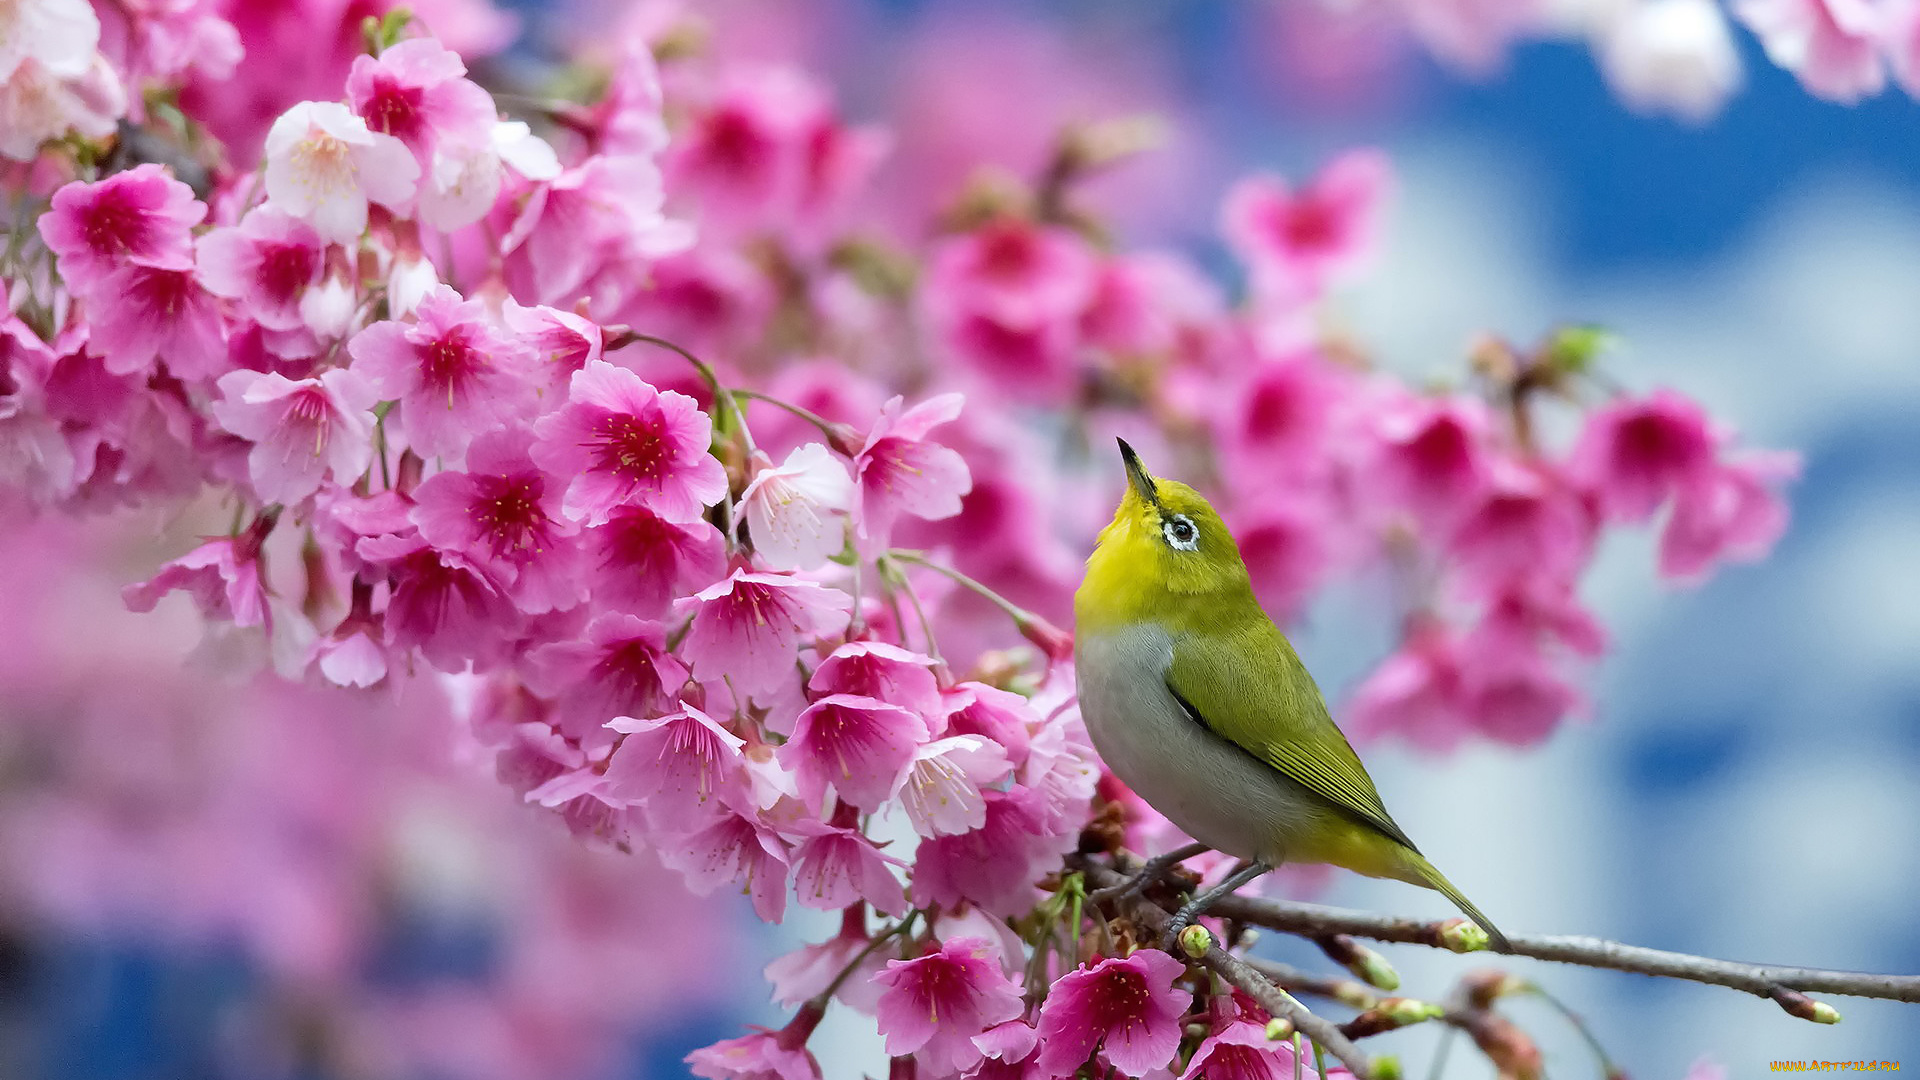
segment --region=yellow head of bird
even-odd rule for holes
[[[1112,520],[1101,532],[1076,601],[1076,618],[1081,626],[1129,622],[1163,615],[1178,618],[1178,609],[1194,604],[1253,603],[1249,577],[1237,546],[1223,520],[1202,495],[1185,483],[1153,477],[1125,441],[1119,444],[1129,484]]]

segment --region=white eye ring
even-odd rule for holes
[[[1182,514],[1173,514],[1164,520],[1162,526],[1163,535],[1167,543],[1174,549],[1184,551],[1192,551],[1198,548],[1199,531],[1190,518]]]

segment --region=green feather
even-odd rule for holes
[[[1256,607],[1251,618],[1235,619],[1226,627],[1216,623],[1203,635],[1183,635],[1175,641],[1173,659],[1166,676],[1169,689],[1202,724],[1306,788],[1336,810],[1417,854],[1414,844],[1390,816],[1361,761],[1330,716],[1319,689],[1284,635]]]

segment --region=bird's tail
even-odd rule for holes
[[[1511,944],[1504,934],[1436,868],[1422,856],[1409,851],[1405,858],[1422,880],[1418,882],[1441,893],[1477,924],[1487,933],[1491,947],[1497,952],[1512,953]]]

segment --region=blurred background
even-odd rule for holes
[[[1293,6],[1260,0],[773,1],[697,5],[741,55],[801,62],[836,86],[849,116],[891,127],[919,189],[954,190],[938,147],[1033,172],[1062,122],[1148,110],[1170,121],[1168,148],[1099,182],[1114,225],[1130,241],[1178,248],[1229,274],[1213,215],[1228,182],[1251,168],[1304,176],[1335,149],[1372,144],[1390,151],[1398,183],[1377,269],[1333,301],[1335,320],[1399,371],[1453,374],[1478,332],[1525,342],[1566,321],[1600,322],[1621,337],[1610,368],[1623,384],[1677,386],[1741,425],[1751,442],[1804,453],[1791,530],[1770,560],[1680,592],[1655,581],[1650,536],[1613,544],[1586,586],[1615,643],[1591,677],[1592,713],[1530,754],[1477,747],[1440,760],[1384,744],[1367,751],[1378,784],[1436,861],[1511,930],[1591,934],[1734,959],[1895,972],[1920,972],[1920,558],[1920,167],[1913,102],[1893,93],[1850,108],[1818,102],[1738,34],[1745,83],[1719,116],[1699,124],[1637,114],[1616,99],[1584,45],[1535,41],[1472,73],[1439,66],[1419,48],[1317,25]],[[179,676],[193,620],[127,614],[108,585],[33,572],[33,550],[87,539],[53,524],[15,544],[0,598],[5,709],[18,723],[82,727],[78,761],[0,750],[0,1078],[388,1077],[363,1034],[447,1045],[446,1075],[629,1077],[682,1075],[684,1052],[779,1014],[762,1000],[761,964],[830,928],[803,914],[770,929],[727,893],[674,926],[697,960],[636,930],[635,904],[686,911],[677,883],[636,859],[582,849],[478,770],[447,764],[427,728],[386,752],[392,774],[314,781],[310,801],[221,788],[235,760],[284,758],[289,782],[394,734],[395,725],[342,726],[303,693]],[[1920,1008],[1840,998],[1843,1025],[1818,1028],[1734,991],[1506,960],[1579,1011],[1632,1077],[1679,1078],[1703,1056],[1746,1078],[1780,1058],[1920,1060]],[[1380,604],[1363,583],[1323,594],[1295,639],[1333,697],[1391,646]],[[536,65],[627,4],[517,4],[521,32],[501,65]],[[1398,884],[1338,876],[1322,898],[1355,907],[1440,917],[1444,901]],[[885,1074],[877,1038],[831,1016],[816,1044],[828,1077]],[[1543,1005],[1512,1007],[1542,1043],[1554,1078],[1600,1075],[1579,1037]],[[115,790],[114,810],[10,794],[9,780],[61,768]],[[1473,965],[1458,957],[1392,949],[1406,986],[1431,995]],[[360,1008],[311,1020],[301,993],[256,994],[267,975],[276,988],[372,985]],[[252,1059],[236,1034],[267,1012],[307,1034],[279,1059]],[[150,681],[71,701],[105,655],[140,658]],[[1416,1029],[1377,1042],[1423,1072],[1441,1033]],[[207,896],[153,901],[190,885],[272,918],[200,920]],[[226,720],[185,746],[177,714],[211,700]],[[536,875],[566,882],[558,908],[531,909],[516,884]],[[1442,1076],[1490,1076],[1483,1058],[1456,1051]],[[579,1024],[613,1052],[573,1061],[561,1047],[585,1044]],[[1325,962],[1275,937],[1263,948],[1311,967]],[[420,987],[403,1010],[383,1007],[379,987]],[[381,709],[439,715],[444,702],[400,699]]]

